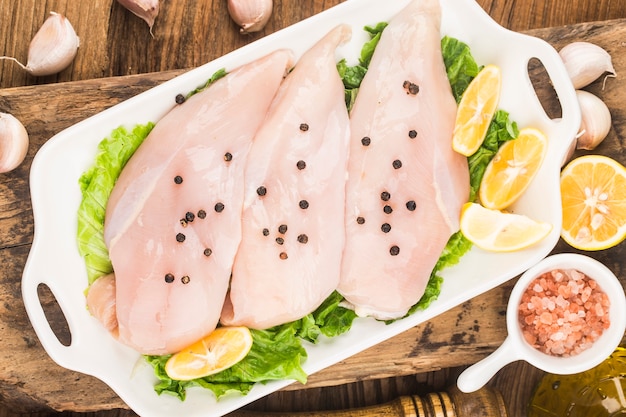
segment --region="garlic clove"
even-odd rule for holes
[[[118,0],[119,3],[134,14],[145,21],[148,25],[151,33],[152,33],[152,28],[154,24],[159,12],[160,6],[159,0]]]
[[[79,39],[71,24],[67,18],[60,14],[52,11],[31,41],[29,47],[27,65],[23,64],[13,57],[2,56],[0,59],[5,59],[12,60],[29,73],[34,76],[43,76],[55,74],[68,67],[76,56],[79,45]]]
[[[38,76],[42,76],[55,74],[68,67],[76,56],[79,45],[79,39],[71,24],[65,16],[51,11],[49,16],[35,35],[30,44],[27,64],[25,68],[31,75]]]
[[[606,104],[597,96],[589,92],[582,90],[577,90],[576,93],[581,110],[582,121],[576,145],[577,149],[592,150],[596,148],[606,137],[610,130],[612,121],[610,112]]]
[[[29,144],[29,139],[27,131],[21,122],[11,114],[0,112],[0,173],[8,172],[14,169],[22,163],[27,153]]]
[[[257,32],[263,29],[267,23],[272,13],[273,7],[273,0],[228,0],[227,7],[230,15],[234,22],[240,26],[240,32],[243,34]]]
[[[579,41],[581,42],[573,42],[560,49],[559,54],[571,79],[575,89],[579,89],[588,85],[606,73],[611,76],[615,76],[616,72],[613,66],[611,56],[606,50],[599,46],[589,42]]]

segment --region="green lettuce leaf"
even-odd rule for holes
[[[117,128],[106,138],[100,142],[94,164],[79,179],[79,183],[82,194],[82,200],[78,209],[78,223],[77,240],[79,253],[85,260],[89,284],[93,283],[97,278],[112,272],[112,267],[104,241],[103,235],[105,210],[109,196],[118,177],[126,163],[154,126],[153,122],[145,125],[137,125],[130,132],[124,127]]]
[[[469,46],[455,38],[444,36],[441,41],[441,47],[445,66],[454,97],[458,103],[463,93],[469,84],[482,68],[476,62],[471,53]]]
[[[244,359],[231,367],[216,374],[188,381],[179,381],[171,379],[165,371],[165,364],[171,355],[153,356],[145,356],[146,360],[154,367],[155,374],[159,381],[154,388],[158,394],[167,393],[175,396],[182,400],[186,397],[187,387],[200,386],[212,391],[218,398],[230,392],[238,392],[245,395],[255,383],[276,380],[292,379],[306,384],[307,376],[300,365],[308,356],[297,334],[298,326],[296,321],[265,330],[251,330],[253,338],[253,344],[250,351]]]
[[[208,88],[211,84],[227,75],[225,68],[221,68],[214,73],[212,75],[206,82],[188,93],[184,98],[187,99],[196,94]]]
[[[351,110],[357,95],[359,87],[364,77],[372,57],[381,35],[388,23],[384,22],[380,22],[375,26],[365,26],[364,29],[370,35],[370,40],[364,43],[361,50],[358,64],[350,67],[345,59],[340,60],[337,65],[337,69],[344,84],[346,105],[349,111]]]

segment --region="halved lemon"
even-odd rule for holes
[[[507,252],[519,250],[535,244],[545,238],[552,230],[552,224],[534,220],[524,215],[504,212],[497,210],[488,209],[477,203],[466,203],[461,210],[460,228],[463,235],[475,245],[485,250],[497,252]]]
[[[502,80],[500,68],[494,65],[486,65],[470,83],[462,96],[458,106],[452,143],[453,150],[466,156],[470,156],[476,152],[483,142],[490,124],[499,102],[500,97]]]
[[[479,196],[481,204],[487,208],[498,210],[505,209],[516,201],[528,187],[538,171],[547,151],[547,139],[542,132],[534,128],[527,127],[520,130],[518,137],[503,144],[489,163],[481,180],[479,188]]]
[[[170,357],[166,363],[165,370],[171,379],[184,381],[199,378],[214,374],[231,367],[243,359],[249,352],[253,343],[253,339],[249,329],[245,327],[219,327],[205,337]]]
[[[606,249],[614,246],[626,239],[626,168],[614,159],[599,155],[585,155],[577,158],[568,163],[562,171],[560,180],[561,190],[563,221],[561,236],[566,242],[575,248],[590,251]]]

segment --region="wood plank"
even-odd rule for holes
[[[32,238],[33,228],[28,189],[28,170],[36,150],[54,134],[82,119],[175,76],[179,71],[6,89],[0,90],[0,110],[9,111],[24,120],[32,140],[27,160],[18,170],[0,176],[0,246],[0,262],[4,267],[0,273],[0,326],[3,336],[0,346],[0,356],[4,358],[0,366],[0,391],[15,407],[44,405],[59,410],[92,411],[126,407],[124,403],[102,383],[94,378],[57,367],[44,352],[26,318],[19,291],[19,280]],[[504,312],[512,281],[396,337],[313,376],[306,387],[315,388],[351,381],[412,374],[475,362],[495,349],[505,336]],[[606,47],[613,55],[618,75],[626,71],[626,56],[621,49],[626,30],[626,20],[619,20],[535,31],[531,32],[546,39],[558,47],[572,40],[587,39]],[[612,133],[596,152],[612,156],[625,164],[626,159],[621,141],[626,125],[624,114],[626,110],[621,98],[626,93],[624,84],[619,79],[608,79],[605,90],[599,81],[588,88],[602,97],[610,106],[614,120]],[[593,255],[615,271],[623,282],[624,244]],[[560,243],[556,251],[572,251],[564,243]],[[50,306],[54,303],[50,296],[44,296],[43,304]],[[289,389],[303,388],[292,385]]]
[[[125,9],[116,0],[92,0],[88,1],[50,0],[43,2],[35,0],[21,0],[17,2],[5,1],[0,3],[0,54],[15,57],[25,62],[30,41],[51,10],[68,16],[81,40],[81,46],[73,64],[58,75],[43,77],[31,77],[10,61],[0,61],[0,88],[157,72],[196,67],[235,49],[342,2],[342,0],[300,0],[295,8],[291,2],[275,2],[275,9],[265,29],[257,34],[241,35],[227,13],[226,0],[202,1],[193,0],[161,1],[161,9],[151,35],[146,24]],[[626,2],[618,0],[576,0],[562,1],[540,0],[514,0],[508,1],[478,0],[479,4],[501,25],[517,31],[626,17]]]
[[[564,1],[542,0],[527,1],[523,0],[509,0],[505,1],[493,0],[478,0],[479,4],[497,21],[503,26],[515,31],[524,31],[541,28],[552,27],[595,21],[611,20],[626,17],[626,3],[619,0],[576,0]]]
[[[94,0],[77,2],[72,0],[52,0],[44,1],[28,0],[26,1],[6,1],[0,2],[0,19],[3,23],[0,27],[0,37],[1,55],[14,57],[26,65],[30,41],[48,16],[51,11],[67,16],[77,33],[81,43],[80,52],[69,68],[56,75],[41,77],[32,77],[11,61],[0,61],[0,88],[77,80],[77,74],[81,74],[81,79],[102,77],[105,73],[108,66],[107,44],[110,12],[111,6],[115,0]]]

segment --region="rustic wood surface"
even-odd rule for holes
[[[195,67],[266,35],[340,3],[342,0],[276,0],[274,12],[263,32],[241,36],[227,14],[226,0],[190,0],[162,1],[160,13],[153,28],[153,38],[144,22],[127,11],[114,0],[89,0],[85,1],[63,0],[22,0],[18,1],[2,0],[0,6],[0,54],[13,57],[25,63],[30,41],[51,10],[66,15],[73,25],[81,40],[80,51],[71,67],[54,76],[36,78],[27,74],[11,61],[0,62],[0,88],[165,71]],[[621,0],[478,0],[479,4],[498,22],[507,28],[517,31],[626,17],[626,4]]]
[[[26,317],[20,293],[21,274],[32,241],[33,225],[28,188],[28,173],[32,159],[38,148],[53,135],[76,122],[169,79],[187,69],[199,65],[272,32],[337,4],[340,0],[284,2],[277,1],[273,16],[262,33],[242,37],[228,17],[224,1],[181,0],[163,3],[152,38],[145,23],[111,0],[74,1],[50,0],[45,2],[0,0],[0,53],[25,60],[30,39],[50,10],[68,15],[81,39],[79,54],[71,67],[55,76],[37,78],[29,76],[10,61],[0,61],[0,111],[13,113],[23,121],[32,137],[27,160],[17,170],[0,176],[0,300],[0,401],[15,411],[75,410],[86,411],[128,408],[109,388],[94,378],[68,371],[55,365],[44,352]],[[311,377],[306,391],[295,385],[251,406],[260,409],[342,408],[378,403],[425,388],[443,389],[454,381],[459,369],[484,357],[501,343],[506,333],[504,319],[507,298],[513,283],[509,282],[428,322]],[[599,81],[587,88],[606,100],[613,114],[613,128],[608,139],[593,153],[605,153],[626,164],[622,141],[626,127],[625,84],[618,75],[626,72],[626,20],[613,20],[626,17],[626,2],[619,0],[539,0],[497,1],[479,0],[480,5],[503,26],[544,38],[557,48],[574,40],[588,40],[604,46],[613,56],[618,78],[608,80],[605,89]],[[533,385],[542,373],[522,363],[508,365],[491,383],[502,391],[513,416],[522,416]],[[613,249],[591,254],[606,264],[625,282],[626,274],[623,270],[624,248],[622,244]],[[41,296],[45,305],[52,309],[55,305],[48,293]],[[63,333],[59,312],[51,314]],[[559,243],[555,251],[572,251],[563,243]]]

